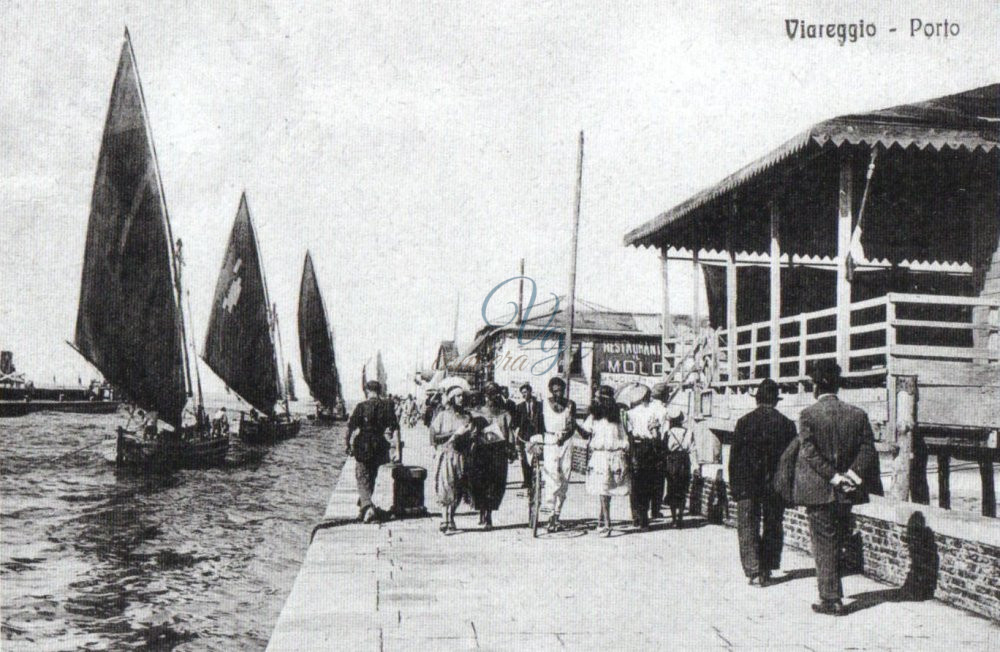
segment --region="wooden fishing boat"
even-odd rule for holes
[[[132,46],[126,30],[110,102],[98,162],[89,217],[76,328],[72,346],[133,404],[149,415],[150,430],[130,429],[133,420],[110,436],[115,440],[117,463],[165,469],[223,463],[229,446],[228,437],[213,435],[204,414],[200,388],[194,402],[191,367],[182,302],[180,240],[175,250],[160,176]]]
[[[255,232],[246,196],[242,194],[216,287],[203,355],[207,364],[235,393],[252,407],[249,414],[241,414],[238,430],[240,437],[249,443],[271,443],[295,436],[299,432],[301,421],[290,416],[287,395],[281,376],[281,347],[276,308],[269,300]],[[277,414],[275,409],[280,403],[284,413]]]
[[[317,405],[316,413],[308,417],[317,425],[328,425],[347,419],[335,357],[333,335],[328,323],[326,310],[319,287],[310,253],[306,252],[301,281],[298,310],[298,333],[303,376]]]

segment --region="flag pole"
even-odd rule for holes
[[[577,262],[578,238],[582,186],[584,139],[584,134],[582,130],[579,135],[579,148],[572,236],[570,258],[570,265],[567,319],[564,356],[564,379],[566,383],[567,398],[569,397],[571,364],[572,360],[572,335],[575,318],[575,293]]]

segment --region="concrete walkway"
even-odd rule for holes
[[[858,575],[845,578],[845,593],[869,606],[842,618],[818,616],[809,609],[817,594],[811,557],[787,549],[783,562],[786,580],[765,589],[747,586],[739,565],[735,530],[693,519],[680,531],[657,524],[652,532],[640,533],[627,526],[627,498],[613,499],[613,511],[621,526],[610,539],[589,530],[597,511],[596,498],[586,495],[582,483],[574,482],[564,509],[563,520],[573,526],[566,532],[532,538],[527,526],[526,494],[519,489],[519,465],[510,465],[512,481],[491,533],[482,532],[472,512],[458,515],[459,532],[448,536],[439,533],[431,479],[427,482],[428,505],[435,517],[371,525],[353,524],[318,531],[270,639],[268,650],[446,650],[457,649],[572,650],[717,649],[828,650],[1000,650],[1000,626],[935,602],[894,602],[890,588]],[[328,505],[326,519],[351,519],[357,514],[353,462],[349,460]],[[423,428],[408,433],[405,462],[432,468],[432,454]],[[380,492],[388,503],[388,487],[380,483]]]

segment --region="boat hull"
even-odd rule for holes
[[[321,426],[328,426],[347,421],[348,417],[346,415],[340,416],[326,414],[314,415],[312,414],[307,416],[312,425]]]
[[[242,440],[251,444],[270,444],[294,437],[299,433],[302,422],[298,419],[279,419],[263,418],[253,421],[243,418],[239,425],[239,435]]]
[[[217,466],[224,464],[229,446],[229,436],[207,436],[199,434],[188,437],[184,431],[178,439],[165,439],[161,434],[156,441],[147,441],[132,433],[119,429],[117,434],[116,463],[119,467],[152,468],[168,470]]]
[[[18,417],[37,412],[61,412],[91,414],[108,414],[116,412],[122,403],[118,401],[34,401],[0,401],[0,417]]]

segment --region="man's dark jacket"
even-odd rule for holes
[[[393,432],[399,428],[398,420],[392,402],[381,397],[366,400],[358,404],[349,419],[347,435],[350,443],[350,433],[357,429],[358,433],[353,446],[355,458],[363,462],[381,464],[389,461],[390,445],[386,435]],[[364,452],[369,452],[371,459],[361,459],[368,456]],[[367,446],[360,440],[367,439]]]
[[[543,416],[542,402],[532,396],[532,398],[517,405],[514,418],[514,426],[517,430],[519,438],[524,441],[528,441],[532,435],[544,433],[545,430]],[[530,419],[528,413],[528,404],[530,400],[531,406],[531,414]]]
[[[762,499],[772,494],[772,481],[781,456],[787,446],[797,435],[795,424],[772,406],[761,405],[736,421],[729,461],[730,490],[734,500],[752,499]]]
[[[825,395],[801,412],[799,426],[800,451],[796,467],[794,483],[794,498],[797,505],[820,505],[834,503],[857,504],[867,502],[869,493],[881,493],[878,457],[874,444],[874,436],[867,414],[861,409],[843,402],[834,395]],[[830,481],[836,473],[845,474],[850,469],[863,480],[863,485],[853,492],[836,491]]]

